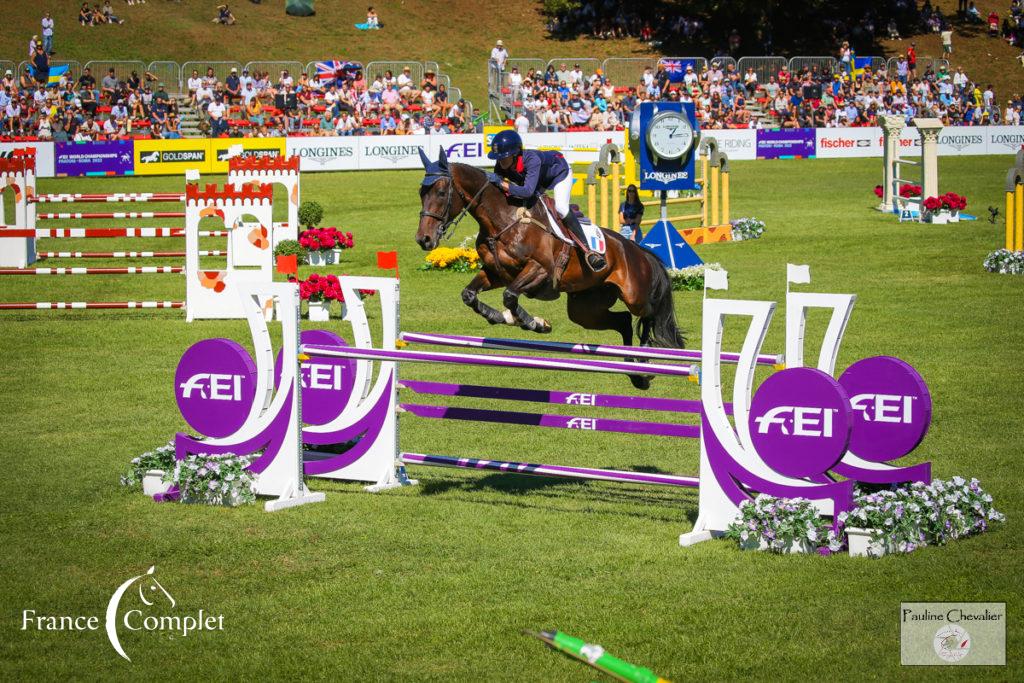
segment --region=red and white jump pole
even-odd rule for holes
[[[40,213],[36,215],[36,219],[52,219],[56,220],[71,219],[132,219],[155,218],[184,218],[185,212],[93,212],[91,213]]]
[[[145,202],[158,203],[184,202],[184,193],[163,193],[155,192],[153,193],[139,193],[77,194],[59,193],[39,195],[29,200],[38,203],[96,203],[100,202],[117,203],[141,203]]]
[[[125,302],[16,302],[0,303],[0,310],[56,310],[79,309],[180,309],[185,307],[185,302],[181,301],[129,301]]]
[[[177,257],[184,258],[187,252],[169,251],[164,252],[150,251],[119,251],[97,252],[66,251],[60,252],[49,251],[37,253],[40,258],[82,258],[86,259],[93,258],[165,258]],[[227,250],[201,250],[199,256],[219,256],[226,257]]]
[[[185,268],[178,266],[145,266],[139,267],[84,268],[80,267],[64,268],[44,268],[12,269],[6,268],[0,269],[0,276],[36,276],[59,275],[130,275],[153,274],[180,274],[185,272]]]

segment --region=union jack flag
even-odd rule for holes
[[[663,58],[659,60],[659,64],[664,66],[671,82],[682,82],[684,78],[684,73],[687,66],[694,66],[693,60],[683,59],[673,59]]]
[[[333,60],[326,60],[328,61],[317,62],[316,65],[317,76],[320,81],[330,81],[345,78],[348,73],[362,68],[362,64],[357,62]]]

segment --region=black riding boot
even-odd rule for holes
[[[582,245],[588,245],[587,239],[579,222],[579,220],[572,209],[568,213],[563,219],[564,224],[577,238]],[[588,266],[594,273],[603,270],[607,265],[606,259],[600,254],[593,251],[585,246],[584,248],[585,260]]]

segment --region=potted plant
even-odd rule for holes
[[[315,230],[323,218],[324,212],[322,206],[316,202],[308,201],[301,204],[298,211],[298,223],[306,228],[299,235],[299,244],[308,250],[307,262],[311,265],[322,265],[326,263],[325,254],[318,253],[329,250],[322,246],[318,238],[320,234]]]
[[[926,212],[925,216],[928,221],[937,224],[943,224],[959,221],[959,211],[967,206],[966,197],[950,192],[937,197],[927,197],[922,204]]]
[[[173,477],[173,484],[179,488],[182,502],[234,507],[255,501],[254,478],[247,468],[251,463],[250,456],[237,456],[231,453],[218,456],[203,454],[194,454],[176,462]]]
[[[166,445],[157,448],[132,459],[128,469],[119,479],[122,486],[141,488],[146,495],[151,497],[159,493],[166,493],[173,485],[170,479],[170,475],[176,464],[174,444],[171,442]]]
[[[274,256],[296,256],[297,261],[297,265],[302,265],[306,263],[307,257],[307,249],[296,240],[282,240],[274,249]]]
[[[829,522],[821,516],[810,501],[802,498],[784,499],[761,494],[754,501],[744,501],[740,507],[739,516],[727,529],[725,537],[736,541],[740,548],[766,550],[781,554],[800,553],[810,553],[832,541]]]
[[[349,249],[354,248],[354,239],[351,232],[342,232],[335,228],[328,228],[328,230],[334,230],[335,245],[333,249],[333,263],[340,263],[342,250]]]
[[[300,299],[306,301],[308,306],[308,316],[311,321],[317,321],[321,322],[328,321],[330,317],[329,313],[330,303],[335,300],[344,302],[344,298],[338,277],[334,275],[321,275],[313,272],[308,278],[299,282]]]
[[[731,221],[731,239],[734,241],[740,241],[760,238],[765,230],[765,223],[757,218],[751,217],[745,217]]]

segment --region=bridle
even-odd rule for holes
[[[443,239],[447,239],[490,183],[484,182],[478,191],[467,201],[466,196],[455,184],[453,175],[449,166],[443,172],[435,171],[428,171],[424,182],[430,181],[428,186],[442,179],[447,180],[444,211],[440,215],[424,209],[419,214],[420,218],[429,217],[438,221],[439,223],[435,233],[435,237],[438,243]],[[465,205],[462,209],[454,218],[450,217],[453,199],[456,192]]]

